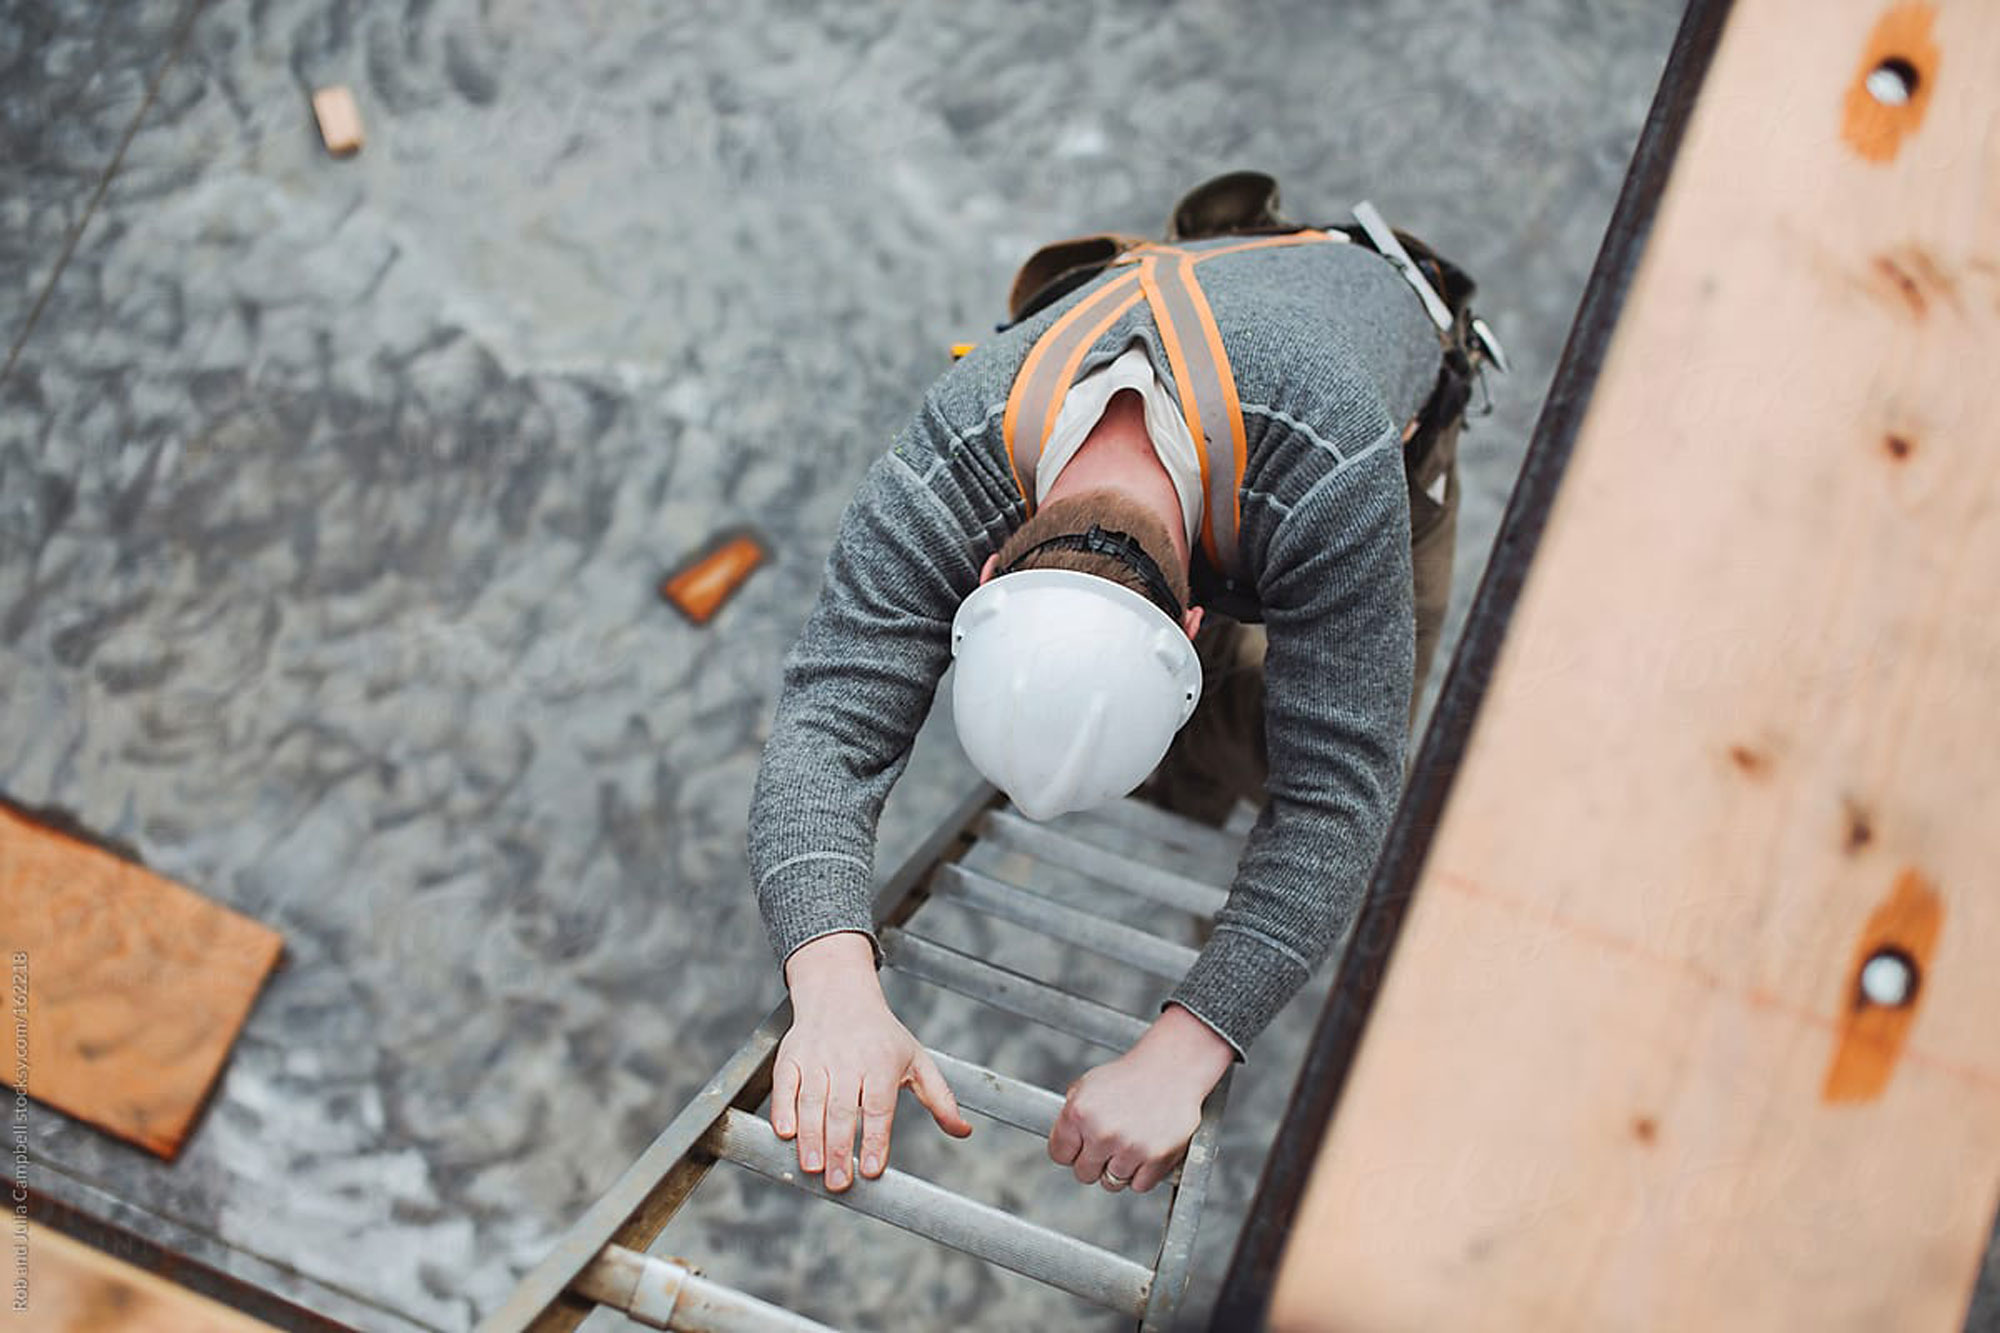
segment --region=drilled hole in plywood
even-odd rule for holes
[[[1906,105],[1915,97],[1921,80],[1916,67],[1910,62],[1900,57],[1891,57],[1884,60],[1869,73],[1864,85],[1869,95],[1885,107],[1900,107]]]
[[[1944,900],[1923,872],[1910,865],[1897,874],[1892,891],[1877,905],[1862,929],[1848,979],[1840,1037],[1823,1086],[1822,1098],[1829,1103],[1866,1103],[1882,1095],[1895,1074],[1920,1003],[1926,969],[1942,933],[1945,915]]]
[[[1879,165],[1894,160],[1907,140],[1918,132],[1938,82],[1942,51],[1933,34],[1937,6],[1929,0],[1905,0],[1884,12],[1871,32],[1852,74],[1843,109],[1843,138],[1862,159]]]
[[[1913,1002],[1919,983],[1920,975],[1914,959],[1901,948],[1887,947],[1875,951],[1865,962],[1857,979],[1862,1001],[1884,1008],[1903,1008]]]

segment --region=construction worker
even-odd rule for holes
[[[1271,178],[1242,172],[1203,185],[1176,208],[1167,246],[1102,236],[1045,248],[1016,279],[1009,327],[956,362],[865,477],[845,514],[818,600],[792,652],[751,806],[749,840],[758,901],[793,999],[794,1023],[775,1054],[772,1126],[796,1144],[801,1169],[838,1191],[861,1175],[886,1168],[898,1091],[907,1085],[949,1135],[972,1133],[943,1077],[884,1000],[870,906],[875,821],[953,657],[955,722],[967,756],[1031,818],[1046,818],[1146,789],[1160,803],[1218,824],[1240,797],[1262,803],[1227,901],[1196,961],[1134,1047],[1072,1083],[1048,1151],[1082,1183],[1150,1191],[1184,1154],[1209,1090],[1299,987],[1353,917],[1401,786],[1412,705],[1443,618],[1456,507],[1455,435],[1482,344],[1470,336],[1465,275],[1402,236],[1455,308],[1443,329],[1398,264],[1347,230],[1299,229],[1279,218]]]

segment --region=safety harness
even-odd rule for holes
[[[1009,328],[1113,270],[1124,270],[1062,314],[1032,346],[1013,384],[1003,418],[1004,441],[1014,478],[1028,510],[1034,510],[1038,465],[1063,403],[1091,347],[1140,301],[1146,301],[1167,355],[1184,417],[1198,449],[1204,505],[1200,556],[1189,571],[1199,602],[1240,620],[1261,618],[1240,554],[1240,492],[1246,457],[1246,433],[1234,375],[1212,312],[1195,273],[1200,263],[1247,250],[1324,243],[1357,243],[1382,254],[1417,291],[1438,329],[1444,356],[1437,381],[1403,450],[1414,512],[1450,462],[1450,443],[1484,367],[1509,368],[1493,331],[1469,309],[1475,285],[1466,273],[1408,233],[1393,230],[1365,203],[1355,208],[1356,225],[1301,226],[1277,216],[1277,183],[1261,173],[1244,172],[1216,178],[1190,192],[1175,209],[1166,244],[1110,232],[1045,245],[1018,272],[1009,297]],[[1234,244],[1192,250],[1173,242],[1241,236]]]
[[[1125,270],[1062,315],[1035,342],[1014,381],[1003,418],[1003,436],[1014,478],[1029,509],[1033,509],[1038,465],[1066,394],[1075,382],[1084,357],[1103,334],[1142,300],[1147,304],[1168,358],[1183,414],[1198,448],[1203,496],[1202,549],[1212,565],[1230,579],[1243,577],[1239,556],[1240,490],[1246,455],[1246,434],[1236,383],[1215,318],[1195,273],[1199,263],[1253,249],[1329,242],[1337,239],[1324,231],[1305,230],[1196,251],[1162,243],[1136,243],[1108,264]]]

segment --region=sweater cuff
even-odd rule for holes
[[[796,949],[816,938],[848,929],[868,935],[879,968],[882,956],[872,917],[871,869],[858,858],[844,853],[805,853],[785,859],[767,872],[757,886],[757,896],[771,947],[782,967]]]
[[[1304,984],[1310,972],[1292,952],[1251,933],[1219,924],[1189,971],[1163,1003],[1178,1003],[1218,1033],[1235,1051],[1237,1061],[1245,1060],[1248,1046]]]

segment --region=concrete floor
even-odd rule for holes
[[[781,993],[745,881],[743,815],[783,651],[808,607],[846,493],[959,341],[989,328],[1015,264],[1042,240],[1098,225],[1153,232],[1178,191],[1213,171],[1254,164],[1278,173],[1296,214],[1334,218],[1362,196],[1469,267],[1519,367],[1465,437],[1456,630],[1547,384],[1678,18],[1671,0],[1517,0],[958,6],[895,3],[229,0],[106,4],[45,0],[0,8],[0,791],[132,843],[152,866],[282,930],[289,947],[183,1160],[169,1168],[43,1109],[32,1127],[42,1187],[367,1329],[467,1328],[626,1164]],[[707,1190],[662,1248],[853,1328],[1113,1328],[1072,1301],[822,1208],[797,1232],[777,1191],[731,1178]],[[1241,1069],[1190,1309],[1211,1299],[1324,986],[1322,973]],[[906,1109],[902,1164],[974,1181],[980,1197],[1052,1215],[1144,1258],[1157,1211],[1085,1197],[996,1127],[980,1153],[948,1148]],[[693,630],[655,600],[657,574],[723,524],[749,521],[769,536],[775,559],[709,630]],[[970,781],[947,738],[930,735],[884,823],[884,866]],[[359,158],[333,161],[317,145],[306,95],[330,81],[354,86],[371,135]],[[976,1053],[1017,1039],[1008,1026],[939,1003],[919,1028],[934,1044]]]

